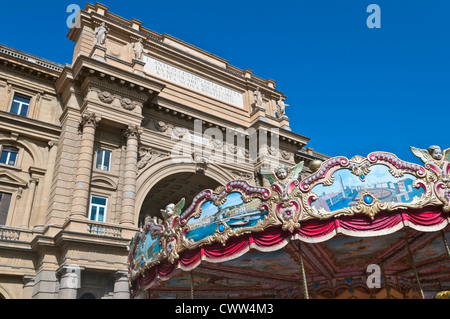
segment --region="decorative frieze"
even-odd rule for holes
[[[196,173],[199,174],[203,174],[205,173],[207,168],[210,163],[209,157],[203,152],[201,152],[195,151],[192,156],[194,162],[196,166]]]
[[[121,106],[125,109],[129,111],[133,111],[136,107],[136,103],[132,101],[128,98],[123,98],[119,101],[121,101]]]
[[[115,100],[115,96],[110,93],[111,92],[104,91],[102,92],[98,92],[98,96],[99,100],[103,102],[103,103],[110,104]]]
[[[148,147],[141,147],[139,151],[139,155],[137,167],[140,170],[144,169],[147,165],[154,162],[160,158],[167,157],[169,156],[169,153],[165,153]]]
[[[173,135],[178,138],[182,138],[188,133],[188,129],[180,127],[175,127],[173,130]]]
[[[241,180],[246,181],[252,183],[254,179],[254,175],[250,173],[238,171],[237,172],[236,170],[231,172],[235,180]]]

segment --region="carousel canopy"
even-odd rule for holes
[[[443,152],[437,147],[422,150],[411,147],[412,152],[422,160],[423,165],[403,161],[393,154],[384,152],[374,152],[365,157],[335,157],[324,162],[312,175],[301,178],[303,162],[292,168],[281,166],[264,176],[271,182],[271,188],[255,187],[243,181],[233,181],[214,190],[203,190],[185,210],[185,200],[168,206],[162,213],[164,221],[159,224],[157,219],[147,220],[142,230],[136,234],[130,245],[129,268],[132,295],[136,298],[231,298],[431,298],[450,287],[450,257],[448,228],[450,205],[450,149]]]

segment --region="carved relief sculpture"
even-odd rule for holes
[[[151,148],[141,147],[139,151],[139,160],[137,166],[139,170],[143,169],[144,168],[150,163],[151,163],[164,156],[168,156],[169,155],[155,150]]]
[[[110,104],[114,101],[115,97],[110,93],[106,91],[102,92],[98,92],[98,96],[99,100],[103,102],[104,103]]]
[[[134,102],[127,98],[122,98],[121,100],[121,104],[123,108],[129,111],[133,111],[136,107],[136,104]]]

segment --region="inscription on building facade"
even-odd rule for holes
[[[185,87],[216,99],[235,106],[242,108],[244,107],[243,102],[243,94],[227,88],[223,86],[208,80],[165,63],[152,58],[148,56],[144,56],[145,67],[144,70],[147,74],[153,75],[166,80]]]

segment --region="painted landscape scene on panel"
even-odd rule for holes
[[[375,165],[363,180],[356,176],[348,169],[337,170],[334,174],[334,182],[331,186],[318,185],[311,190],[320,197],[312,203],[312,207],[330,212],[357,205],[360,201],[363,195],[368,193],[382,202],[390,202],[409,203],[416,197],[420,197],[425,191],[421,188],[416,188],[412,185],[416,179],[414,175],[405,174],[401,177],[394,177],[389,171],[389,167],[382,165]]]

